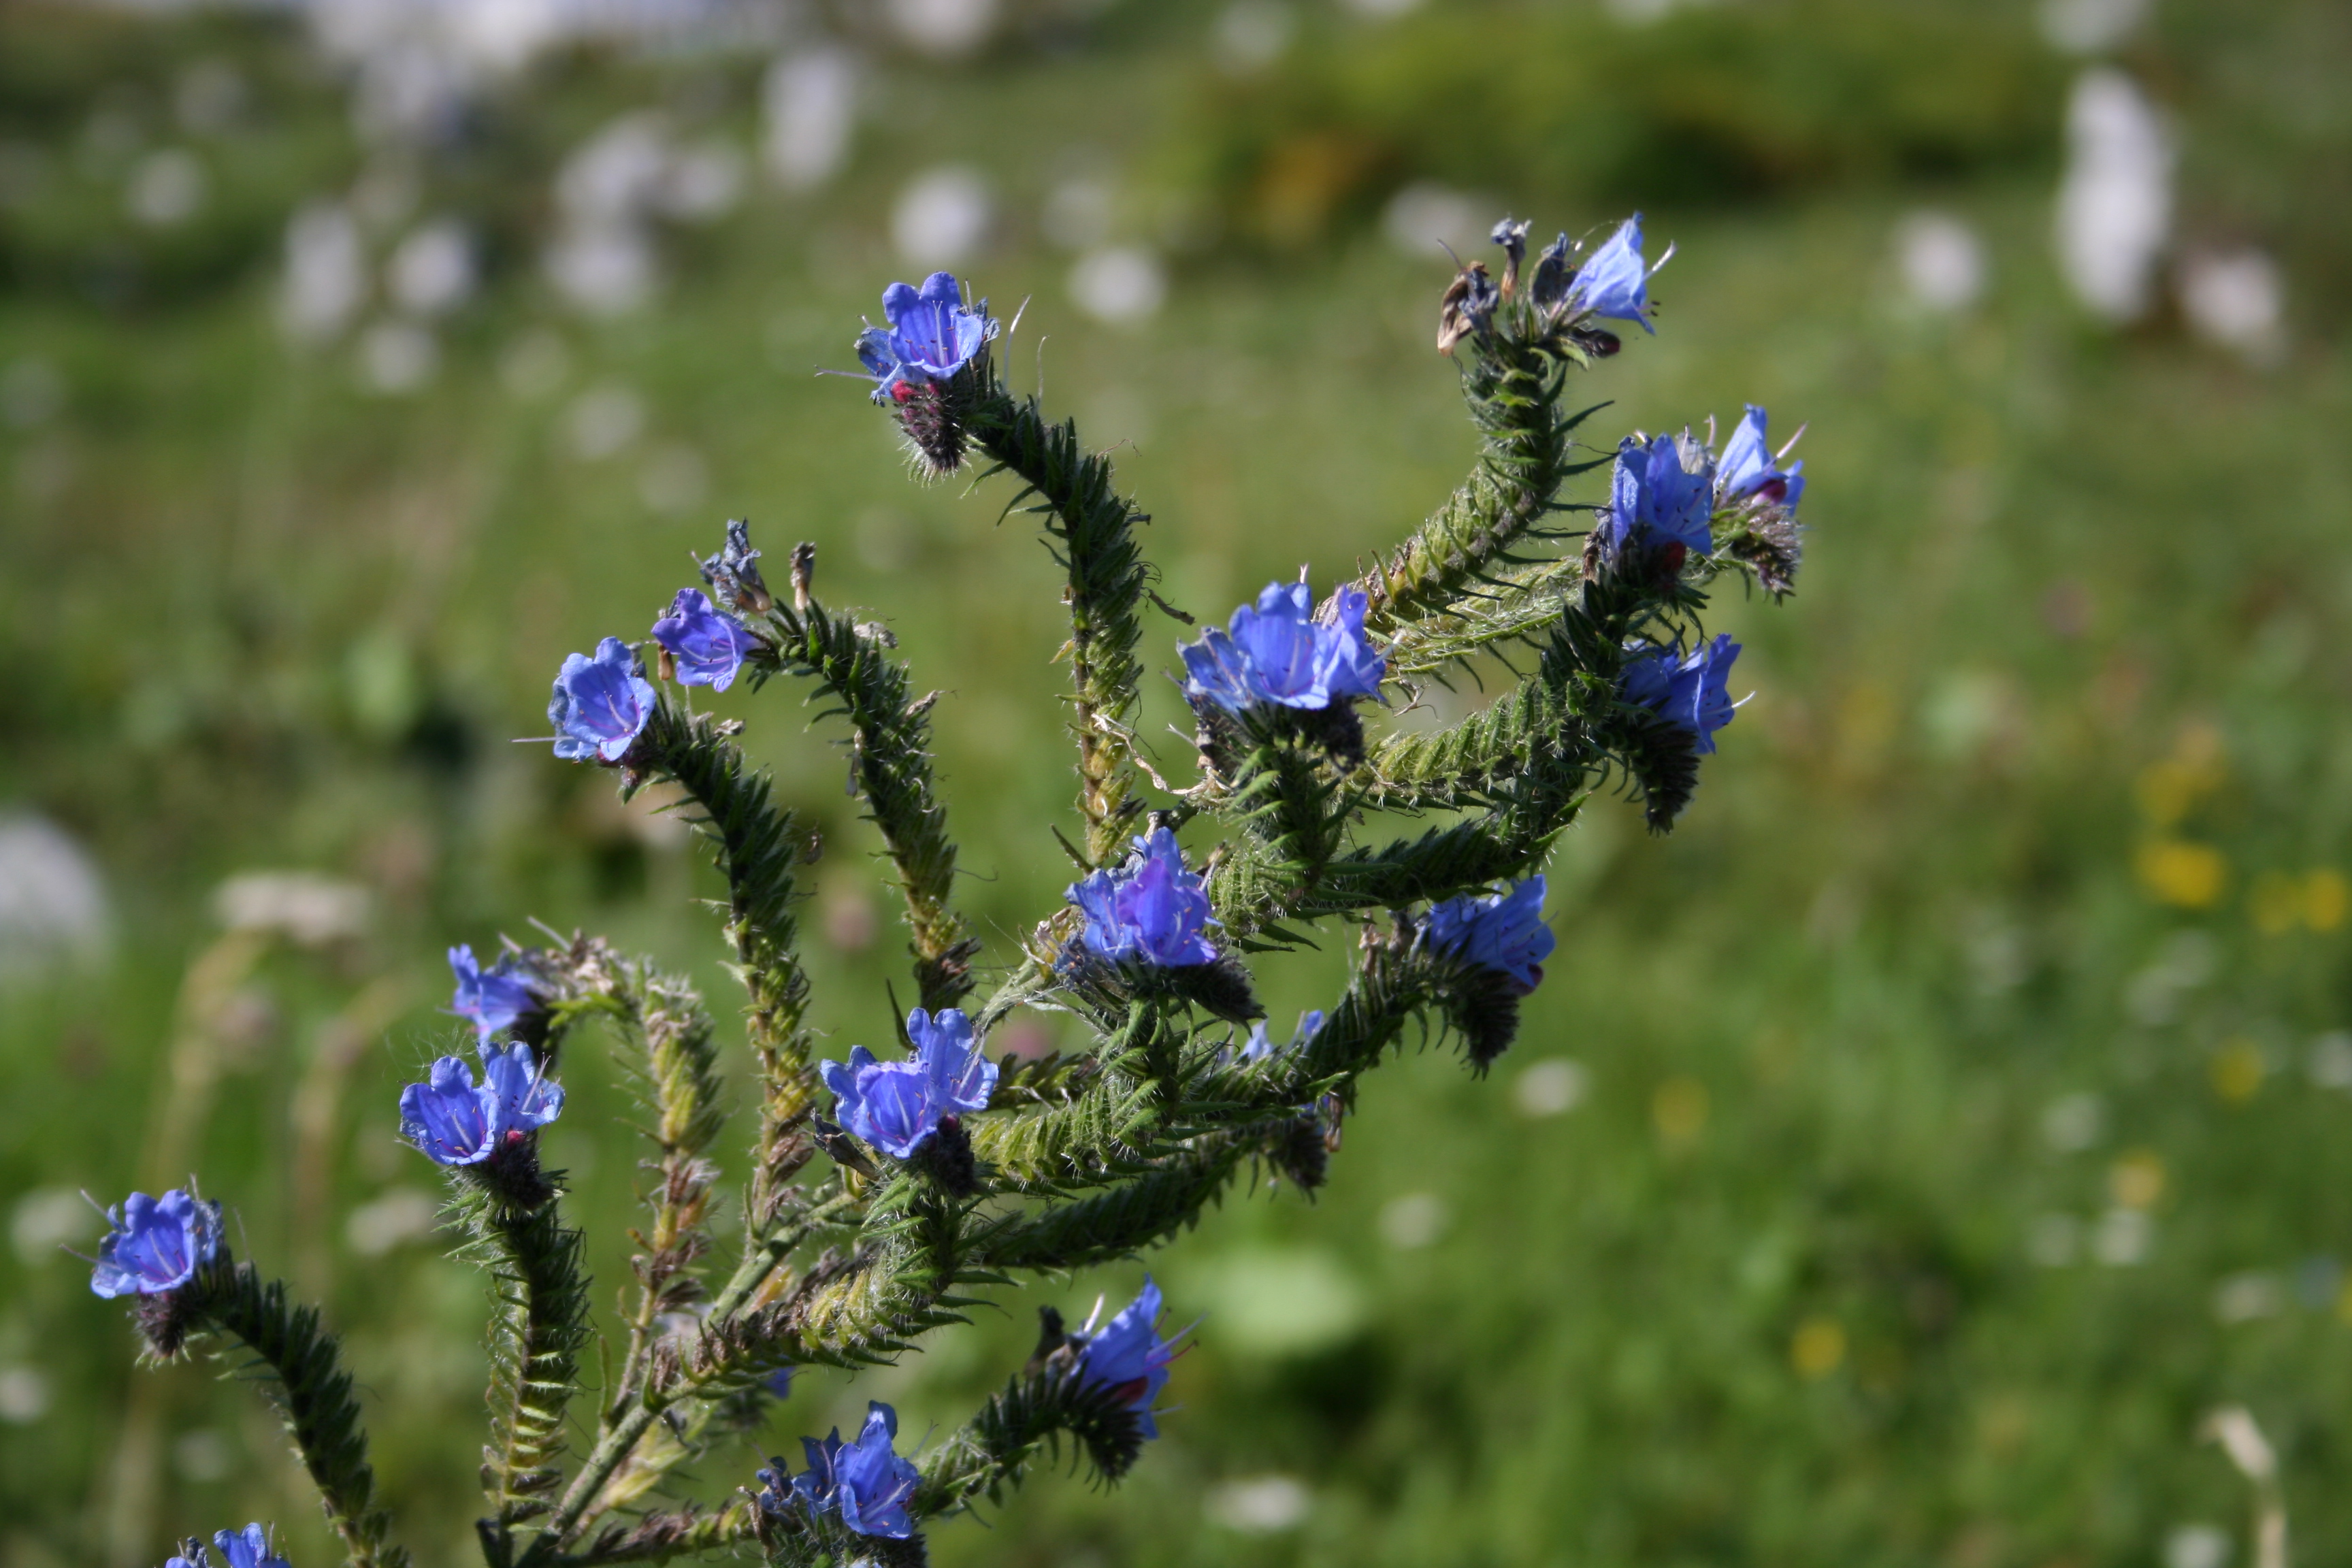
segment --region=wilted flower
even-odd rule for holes
[[[973,1043],[971,1020],[961,1009],[945,1008],[933,1015],[917,1007],[908,1013],[906,1028],[917,1049],[913,1061],[880,1062],[863,1046],[855,1047],[847,1063],[825,1062],[822,1068],[824,1079],[838,1099],[840,1123],[873,1147],[899,1159],[908,1159],[939,1131],[945,1118],[985,1110],[1000,1071]]]
[[[680,685],[707,685],[716,691],[725,691],[731,684],[748,655],[757,645],[756,640],[731,618],[718,612],[709,598],[699,590],[679,589],[668,614],[656,621],[651,630],[652,638],[671,656]]]
[[[1323,618],[1314,617],[1311,589],[1303,582],[1268,584],[1253,605],[1239,606],[1231,618],[1230,632],[1212,626],[1198,642],[1179,647],[1187,670],[1186,696],[1195,702],[1207,701],[1234,714],[1257,702],[1303,710],[1318,710],[1360,697],[1376,697],[1386,661],[1373,650],[1362,628],[1369,600],[1361,589],[1341,588]]]
[[[1134,838],[1135,851],[1118,870],[1097,869],[1066,889],[1066,897],[1087,917],[1082,941],[1093,953],[1114,962],[1135,958],[1160,967],[1181,967],[1213,963],[1218,952],[1202,933],[1210,918],[1210,904],[1199,876],[1185,869],[1174,833],[1163,826]]]
[[[1612,472],[1611,501],[1594,531],[1601,552],[1612,557],[1629,543],[1705,553],[1712,551],[1710,520],[1713,507],[1715,463],[1707,448],[1686,432],[1680,436],[1627,437],[1622,444]]]
[[[1084,1326],[1068,1337],[1077,1348],[1077,1374],[1086,1384],[1107,1386],[1134,1411],[1141,1436],[1153,1439],[1159,1435],[1151,1406],[1170,1378],[1169,1364],[1179,1352],[1175,1343],[1183,1334],[1162,1340],[1156,1326],[1163,1310],[1161,1292],[1148,1275],[1139,1296],[1096,1332],[1094,1325],[1100,1303]]]
[[[725,527],[725,542],[720,553],[701,560],[699,573],[720,601],[744,612],[761,616],[772,608],[773,602],[757,565],[761,552],[750,544],[746,521],[730,519]]]
[[[450,1011],[473,1022],[481,1041],[511,1026],[520,1017],[542,1005],[520,954],[507,953],[488,969],[480,967],[469,945],[462,944],[447,950],[447,960],[457,982]]]
[[[273,1553],[268,1533],[259,1522],[252,1522],[239,1531],[222,1531],[215,1533],[214,1542],[225,1558],[227,1568],[289,1568],[287,1559]]]
[[[166,1559],[163,1568],[213,1568],[209,1554],[201,1542],[192,1537],[180,1542],[180,1552]]]
[[[911,1462],[894,1454],[893,1445],[898,1423],[893,1407],[879,1402],[870,1402],[865,1426],[856,1443],[845,1443],[836,1427],[825,1440],[802,1439],[810,1470],[793,1477],[780,1457],[756,1474],[764,1488],[759,1500],[767,1513],[781,1514],[795,1500],[815,1515],[834,1511],[852,1533],[906,1540],[915,1532],[907,1506],[920,1482],[920,1473]]]
[[[888,327],[868,326],[858,340],[857,354],[877,386],[873,397],[877,404],[905,400],[898,388],[950,379],[996,335],[997,324],[982,309],[963,305],[960,283],[951,273],[941,271],[931,274],[919,289],[901,281],[889,284],[881,296]]]
[[[1654,334],[1654,329],[1647,319],[1646,282],[1657,268],[1644,265],[1640,213],[1626,221],[1568,282],[1565,299],[1570,310],[1594,317],[1637,321]]]
[[[617,763],[627,752],[656,707],[654,689],[638,672],[635,655],[616,637],[603,638],[593,659],[576,653],[567,656],[553,688],[548,716],[558,731],[554,742],[555,756],[566,760]]]
[[[1707,755],[1716,750],[1712,735],[1730,721],[1738,706],[1727,696],[1727,675],[1741,648],[1727,634],[1720,634],[1685,656],[1674,649],[1635,645],[1637,651],[1622,667],[1618,692],[1622,701],[1653,710],[1695,736],[1694,751]]]
[[[518,1043],[503,1049],[485,1043],[478,1050],[483,1070],[479,1085],[463,1058],[444,1056],[433,1063],[427,1082],[406,1085],[399,1098],[403,1135],[435,1163],[450,1167],[482,1163],[505,1146],[557,1120],[563,1106],[564,1090],[541,1074],[528,1046]]]
[[[1716,483],[1719,504],[1729,506],[1753,499],[1780,507],[1792,515],[1803,489],[1801,460],[1784,470],[1777,466],[1778,458],[1786,455],[1786,447],[1777,455],[1767,446],[1767,412],[1760,405],[1748,405],[1743,418],[1729,438],[1716,469]]]
[[[172,1188],[157,1199],[137,1191],[107,1215],[112,1228],[101,1241],[91,1280],[92,1292],[105,1298],[159,1295],[178,1289],[217,1257],[223,1235],[219,1204],[198,1199],[184,1190]]]
[[[1467,895],[1433,905],[1426,919],[1426,940],[1433,948],[1508,976],[1513,987],[1522,994],[1532,991],[1542,979],[1541,963],[1554,949],[1556,938],[1540,918],[1547,880],[1539,874],[1518,882],[1506,891],[1484,897]]]
[[[1441,323],[1436,341],[1438,351],[1450,356],[1462,338],[1488,331],[1493,313],[1501,301],[1501,290],[1482,262],[1473,261],[1460,270],[1441,299]]]
[[[1320,1010],[1309,1010],[1302,1016],[1297,1031],[1289,1041],[1277,1045],[1271,1038],[1262,1019],[1252,1025],[1250,1036],[1239,1054],[1240,1061],[1253,1063],[1267,1059],[1277,1054],[1297,1050],[1312,1041],[1323,1026],[1327,1016]]]

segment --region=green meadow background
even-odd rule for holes
[[[1788,605],[1722,600],[1748,702],[1670,838],[1603,796],[1550,868],[1558,949],[1515,1050],[1483,1081],[1444,1051],[1410,1052],[1372,1078],[1321,1194],[1241,1193],[1150,1263],[1192,1336],[1148,1459],[1115,1493],[1042,1472],[1003,1510],[933,1533],[942,1564],[1831,1565],[2215,1568],[2249,1561],[2255,1495],[2207,1426],[2242,1405],[2274,1449],[2298,1561],[2352,1552],[2352,1004],[2345,984],[2352,823],[2351,473],[2352,15],[2329,0],[2166,0],[2119,58],[2176,119],[2183,242],[2260,243],[2286,279],[2285,341],[2257,362],[2200,340],[2169,303],[2127,331],[2097,326],[2063,290],[2049,243],[2072,62],[2009,0],[1727,0],[1640,23],[1594,5],[1433,0],[1402,16],[1118,0],[1015,7],[986,49],[944,63],[867,35],[867,109],[834,181],[658,231],[666,284],[646,310],[603,321],[567,310],[538,268],[562,155],[625,111],[750,149],[763,51],[567,50],[494,83],[451,139],[393,158],[354,132],[344,83],[281,17],[0,9],[0,807],[65,829],[100,868],[113,912],[107,951],[8,971],[0,1012],[0,1563],[152,1564],[180,1533],[275,1519],[299,1568],[333,1556],[272,1424],[232,1365],[134,1371],[132,1332],[73,1258],[102,1228],[79,1204],[200,1176],[239,1249],[323,1300],[367,1393],[379,1472],[422,1563],[471,1562],[484,1296],[428,1229],[433,1173],[394,1139],[396,1089],[452,1039],[442,949],[581,927],[688,966],[728,1009],[708,870],[675,826],[530,744],[562,656],[645,628],[736,515],[772,552],[815,540],[821,592],[888,620],[933,710],[970,913],[999,966],[1066,881],[1058,574],[997,483],[918,485],[859,383],[824,379],[893,277],[892,203],[921,171],[962,164],[993,190],[997,223],[963,273],[1019,324],[1010,373],[1116,454],[1171,602],[1207,617],[1306,563],[1323,584],[1396,539],[1456,482],[1474,441],[1432,330],[1451,264],[1382,237],[1393,193],[1426,182],[1576,233],[1647,212],[1660,326],[1591,375],[1595,442],[1769,405],[1778,434],[1806,425],[1808,565]],[[291,347],[275,320],[289,215],[372,180],[393,186],[370,258],[421,216],[457,214],[479,238],[483,288],[437,327],[438,374],[404,396],[370,390],[354,338]],[[837,742],[783,684],[714,699],[827,842],[806,927],[828,1053],[884,1032],[899,942]],[[1136,1266],[1027,1288],[895,1369],[805,1378],[761,1436],[772,1452],[889,1399],[912,1438],[955,1426],[1027,1351],[1034,1305],[1125,1300]],[[580,1050],[550,1158],[572,1170],[604,1300],[626,1277],[632,1112],[608,1062]],[[1116,324],[1077,310],[1048,203],[1076,171],[1104,182],[1109,237],[1150,244],[1167,268],[1163,308]],[[1951,312],[1907,298],[1893,237],[1930,208],[1982,237],[1983,295]],[[309,872],[312,936],[224,928],[220,889],[255,872]],[[199,161],[206,199],[170,227],[125,216],[141,162],[168,146]],[[1258,969],[1278,1022],[1337,986],[1336,948]],[[1148,705],[1162,769],[1187,768],[1172,686]],[[1233,30],[1288,25],[1287,50],[1237,74]],[[191,73],[239,86],[234,113],[190,115]],[[749,1450],[700,1467],[695,1496],[751,1483]]]

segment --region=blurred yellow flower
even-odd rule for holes
[[[1802,1321],[1792,1336],[1790,1355],[1792,1367],[1801,1376],[1815,1380],[1834,1372],[1843,1363],[1847,1350],[1847,1337],[1842,1325],[1833,1319],[1816,1315]]]
[[[2135,791],[2141,811],[2151,826],[2160,829],[2173,827],[2182,821],[2201,797],[2218,789],[2228,777],[2219,733],[2210,724],[2195,723],[2184,727],[2176,741],[2172,756],[2144,768],[2136,782]]]
[[[2109,1172],[2110,1193],[2116,1205],[2132,1209],[2148,1209],[2161,1197],[2166,1183],[2166,1171],[2162,1160],[2154,1152],[2143,1149],[2127,1152],[2115,1162]]]
[[[2210,1061],[2209,1069],[2215,1092],[2230,1103],[2243,1103],[2258,1093],[2265,1074],[2265,1065],[2260,1047],[2245,1037],[2236,1037],[2225,1042]]]
[[[2304,886],[2294,878],[2285,873],[2273,870],[2260,873],[2248,888],[2248,912],[2257,930],[2266,935],[2282,935],[2301,923],[2305,918],[2305,901]]]
[[[2342,926],[2352,910],[2352,886],[2342,873],[2332,868],[2322,868],[2310,872],[2303,886],[2303,918],[2312,930],[2322,932],[2332,931]]]
[[[2210,846],[2180,839],[2158,839],[2144,842],[2137,851],[2136,868],[2144,889],[2158,901],[2187,909],[2208,909],[2219,900],[2226,886],[2228,867],[2221,852]]]
[[[1709,1097],[1705,1085],[1696,1079],[1685,1075],[1667,1079],[1654,1092],[1652,1104],[1653,1120],[1662,1142],[1671,1149],[1678,1149],[1693,1143],[1703,1131],[1709,1113]]]

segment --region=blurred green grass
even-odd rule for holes
[[[1152,1263],[1179,1311],[1207,1313],[1165,1436],[1118,1492],[1040,1476],[990,1530],[958,1524],[934,1546],[944,1563],[2147,1563],[2192,1523],[2239,1529],[2244,1488],[2197,1426],[2231,1401],[2253,1411],[2282,1452],[2299,1551],[2323,1561],[2352,1542],[2342,1415],[2352,1351],[2349,1101],[2312,1042],[2352,1022],[2324,874],[2347,867],[2341,16],[2318,5],[2232,29],[2231,7],[2175,5],[2134,64],[2167,88],[2188,129],[2190,220],[2252,226],[2287,262],[2299,338],[2283,365],[2258,373],[2158,324],[2095,334],[2061,295],[2045,257],[2052,159],[2008,152],[1930,178],[1859,152],[1767,200],[1690,186],[1646,203],[1679,247],[1656,339],[1633,342],[1592,382],[1611,429],[1733,415],[1743,399],[1810,424],[1807,576],[1786,610],[1727,604],[1756,693],[1672,839],[1652,842],[1610,801],[1555,868],[1560,946],[1524,1039],[1490,1081],[1411,1054],[1371,1080],[1332,1180],[1313,1206],[1260,1191]],[[365,942],[266,957],[214,1032],[230,1043],[198,1169],[233,1204],[242,1248],[326,1275],[352,1357],[374,1395],[380,1466],[426,1562],[469,1562],[480,1300],[476,1281],[414,1241],[369,1258],[300,1191],[293,1108],[334,1020],[373,980],[364,1041],[330,1126],[334,1211],[429,1186],[392,1137],[390,1095],[446,1036],[437,950],[575,923],[692,966],[725,1007],[707,918],[686,900],[712,889],[659,824],[604,801],[604,781],[505,742],[538,731],[548,673],[565,652],[650,620],[718,522],[743,515],[764,543],[811,538],[825,592],[887,616],[920,679],[947,689],[935,713],[970,907],[999,960],[1058,892],[1064,864],[1053,567],[1003,497],[904,481],[891,433],[854,387],[807,372],[847,363],[847,328],[901,271],[884,239],[890,198],[908,174],[950,154],[982,165],[1017,215],[1076,148],[1168,171],[1234,89],[1202,62],[1210,14],[1108,12],[1085,48],[1012,48],[961,70],[887,64],[891,111],[834,193],[766,198],[673,246],[677,278],[657,311],[588,328],[556,309],[530,268],[554,153],[619,110],[646,101],[747,130],[753,66],[570,58],[494,107],[470,153],[425,171],[489,236],[493,287],[445,331],[428,396],[360,392],[349,351],[289,353],[268,313],[278,222],[359,159],[332,87],[268,26],[11,17],[0,124],[53,154],[40,222],[11,218],[0,364],[37,357],[67,390],[48,422],[0,435],[0,656],[16,674],[0,796],[68,826],[107,867],[121,917],[119,950],[101,973],[11,988],[0,1011],[0,1194],[97,1193],[178,1173],[144,1171],[176,997],[226,875],[303,866],[373,890]],[[1323,225],[1261,255],[1244,244],[1187,253],[1168,308],[1149,324],[1087,322],[1069,306],[1063,258],[1013,225],[971,271],[1002,309],[1027,298],[1016,376],[1073,410],[1155,518],[1150,537],[1174,601],[1207,616],[1312,561],[1319,581],[1414,521],[1470,449],[1450,373],[1427,351],[1443,266],[1407,259],[1329,204]],[[116,1315],[87,1296],[79,1268],[45,1247],[0,1257],[0,1366],[33,1368],[51,1393],[39,1420],[0,1427],[0,1557],[27,1564],[98,1561],[134,1385],[156,1419],[159,1557],[167,1532],[274,1517],[314,1563],[324,1535],[249,1392],[206,1367],[134,1373]],[[894,937],[843,791],[844,756],[779,689],[719,704],[829,845],[810,921],[832,1048],[881,1027]],[[173,71],[229,58],[268,110],[203,155],[233,178],[195,233],[143,240],[119,217],[120,166],[86,151],[94,105],[158,121]],[[1033,1301],[1081,1306],[1135,1269],[1022,1294],[907,1366],[807,1382],[766,1435],[767,1447],[846,1418],[870,1395],[900,1405],[909,1429],[958,1421],[1025,1350]],[[578,1180],[600,1280],[624,1279],[634,1179],[619,1088],[581,1052],[556,1154]],[[1967,217],[1986,237],[1994,288],[1956,318],[1902,305],[1887,248],[1894,225],[1923,201]],[[1498,107],[1479,186],[1580,230],[1614,213]],[[1313,18],[1291,64],[1251,89],[1313,127],[1318,81],[1382,62],[1413,35],[1348,32]],[[601,461],[571,455],[565,424],[588,391],[626,387],[650,410],[646,436]],[[1234,1480],[1284,1476],[1311,1500],[1303,1527],[1260,1534],[1235,1519]],[[2063,73],[2004,7],[1986,45],[2041,84],[2032,123],[2054,124]],[[648,506],[643,468],[690,448],[709,476],[689,512]],[[1693,14],[1701,41],[1758,27],[1784,59],[1811,35],[1771,11]],[[560,385],[519,396],[507,372],[518,343],[552,331],[565,346]],[[1276,1016],[1316,1003],[1339,971],[1336,954],[1265,975]],[[1529,1116],[1528,1063],[1574,1062],[1581,1100]],[[1434,7],[1405,27],[1499,26],[1507,7]],[[1402,146],[1461,147],[1407,116]],[[1170,204],[1258,186],[1171,184]]]

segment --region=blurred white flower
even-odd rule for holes
[[[2084,71],[2074,88],[2066,121],[2067,163],[2057,201],[2055,242],[2062,270],[2077,298],[2095,314],[2118,324],[2140,318],[2150,305],[2155,269],[2170,237],[2175,150],[2172,133],[2162,115],[2128,76],[2109,67]]]
[[[1423,0],[1344,0],[1345,7],[1360,16],[1379,20],[1383,20],[1402,16],[1416,9],[1423,4]]]
[[[1300,1482],[1287,1476],[1272,1474],[1226,1481],[1210,1489],[1204,1500],[1207,1518],[1224,1528],[1245,1533],[1277,1533],[1297,1528],[1305,1521],[1312,1507],[1311,1495]]]
[[[239,874],[226,880],[215,894],[215,917],[229,930],[272,931],[303,946],[324,946],[365,935],[373,921],[373,898],[366,887],[305,871],[262,871]]]
[[[37,1370],[26,1366],[0,1367],[0,1422],[19,1426],[29,1425],[39,1420],[51,1406],[51,1390],[47,1379]]]
[[[1086,253],[1074,266],[1069,281],[1070,295],[1082,311],[1106,322],[1119,323],[1143,320],[1157,312],[1166,298],[1167,285],[1165,270],[1154,253],[1138,247],[1108,247]]]
[[[416,1188],[396,1187],[353,1209],[346,1220],[345,1239],[352,1251],[363,1258],[379,1258],[399,1246],[431,1236],[440,1205],[429,1193]]]
[[[2233,1554],[2234,1542],[2227,1531],[2209,1523],[2190,1523],[2174,1528],[2166,1537],[2163,1552],[2165,1568],[2226,1568]]]
[[[648,413],[641,397],[631,389],[615,384],[605,384],[589,389],[572,404],[565,417],[566,434],[573,454],[583,460],[593,461],[614,456],[635,441],[644,431]]]
[[[2275,1316],[2284,1309],[2287,1294],[2277,1276],[2263,1271],[2245,1271],[2226,1276],[2215,1285],[2210,1305],[2217,1320],[2227,1325]]]
[[[352,96],[352,127],[363,142],[375,144],[442,142],[457,130],[475,88],[476,72],[447,48],[415,39],[387,39],[351,52],[359,68]],[[366,0],[351,0],[341,8],[353,14],[396,15],[402,8]]]
[[[768,68],[762,86],[762,158],[772,177],[787,191],[803,191],[817,187],[837,173],[846,160],[856,115],[860,73],[856,57],[837,47],[821,47],[781,55]]]
[[[173,1468],[185,1479],[204,1486],[226,1480],[235,1468],[236,1457],[225,1435],[214,1428],[196,1428],[182,1434],[173,1444]]]
[[[1449,247],[1466,259],[1486,242],[1494,222],[1502,214],[1476,196],[1436,184],[1423,182],[1406,185],[1392,196],[1382,212],[1382,234],[1398,251],[1412,259],[1430,260],[1442,257],[1442,247]]]
[[[1416,1193],[1401,1195],[1385,1205],[1379,1219],[1382,1237],[1393,1247],[1402,1250],[1414,1250],[1432,1245],[1443,1237],[1450,1225],[1451,1212],[1444,1200],[1432,1193]]]
[[[2068,54],[2092,54],[2110,50],[2126,40],[2145,22],[2148,9],[2147,0],[2043,0],[2038,17],[2045,40],[2053,47]]]
[[[2102,1216],[2092,1237],[2091,1250],[2099,1262],[2110,1267],[2134,1267],[2145,1262],[2153,1239],[2153,1221],[2144,1210],[2120,1206],[2108,1209]]]
[[[1218,62],[1228,71],[1239,74],[1263,68],[1280,58],[1287,49],[1297,31],[1297,19],[1291,6],[1277,0],[1235,0],[1219,15],[1213,34],[1213,48]]]
[[[659,268],[651,235],[635,222],[602,222],[562,231],[541,257],[544,273],[566,300],[589,314],[610,318],[639,310],[650,300],[659,281]]]
[[[670,442],[656,448],[647,459],[637,479],[640,500],[653,511],[673,515],[689,511],[702,501],[709,492],[709,465],[692,447]]]
[[[395,320],[377,322],[363,332],[358,344],[362,383],[368,390],[386,395],[405,395],[420,391],[436,377],[440,365],[440,348],[431,330],[412,321]]]
[[[555,179],[555,195],[560,213],[573,223],[625,222],[654,211],[670,162],[670,150],[661,119],[650,112],[635,112],[612,121],[567,156]]]
[[[18,1258],[28,1267],[37,1267],[66,1255],[63,1249],[69,1243],[92,1240],[105,1229],[105,1222],[81,1193],[62,1186],[33,1190],[16,1202],[11,1215],[11,1239]]]
[[[2285,347],[2284,283],[2275,262],[2259,248],[2244,247],[2232,250],[2194,252],[2183,258],[2177,279],[2179,296],[2186,321],[2201,337],[2258,363],[2274,362]]]
[[[475,243],[470,230],[458,219],[444,216],[414,229],[394,251],[386,266],[386,291],[399,307],[419,316],[438,317],[465,304],[474,294],[478,282]]]
[[[571,373],[571,354],[562,338],[552,331],[544,328],[531,331],[512,343],[499,358],[499,379],[510,394],[530,401],[545,396],[559,389]]]
[[[1907,216],[1896,226],[1895,243],[1897,264],[1908,296],[1915,303],[1937,312],[1957,312],[1976,303],[1985,289],[1988,268],[1985,248],[1974,227],[1950,214],[1923,210]]]
[[[1049,242],[1067,250],[1084,250],[1104,242],[1110,230],[1116,204],[1116,189],[1108,180],[1095,174],[1082,174],[1058,181],[1049,192],[1041,216],[1041,232]]]
[[[740,204],[744,183],[743,156],[729,142],[713,138],[672,153],[655,195],[656,209],[665,217],[689,223],[708,222],[728,215]]]
[[[151,227],[173,227],[193,218],[203,207],[209,187],[205,167],[193,153],[182,148],[166,148],[145,155],[133,169],[125,195],[125,209],[135,221]]]
[[[1569,1058],[1554,1058],[1532,1064],[1519,1074],[1513,1089],[1514,1105],[1521,1115],[1535,1120],[1563,1114],[1581,1104],[1589,1090],[1589,1076],[1582,1064]]]
[[[62,377],[48,361],[29,356],[15,360],[0,370],[0,422],[17,429],[29,429],[49,421],[63,406],[66,390]]]
[[[246,79],[236,68],[226,60],[215,58],[196,60],[181,72],[174,85],[173,95],[174,115],[183,129],[195,134],[212,134],[229,128],[242,115],[248,95]]]
[[[2105,1138],[2106,1127],[2106,1104],[2096,1093],[2080,1092],[2063,1096],[2050,1104],[2042,1114],[2041,1127],[2043,1140],[2052,1149],[2063,1152],[2080,1152],[2095,1146]]]
[[[903,40],[919,51],[949,58],[968,54],[985,42],[997,24],[998,0],[887,0],[887,8],[891,23]]]
[[[2316,1087],[2337,1089],[2352,1089],[2352,1031],[2336,1030],[2321,1034],[2312,1043],[2306,1061],[2307,1075]]]
[[[110,942],[113,921],[99,868],[74,838],[44,817],[24,813],[0,814],[0,976],[38,974],[62,966],[101,962]]]
[[[2048,1268],[2064,1267],[2075,1262],[2081,1248],[2081,1224],[2074,1215],[2060,1213],[2050,1213],[2036,1216],[2028,1226],[2026,1247],[2029,1258],[2037,1265]]]
[[[350,211],[337,202],[315,201],[298,209],[288,226],[285,246],[286,272],[278,300],[278,317],[283,329],[297,340],[317,342],[341,334],[363,303],[367,289],[365,258],[358,225]]]
[[[975,254],[985,239],[993,218],[993,204],[987,184],[975,171],[950,165],[920,174],[904,189],[894,206],[891,226],[893,242],[902,260],[911,266],[927,268],[950,268]]]

